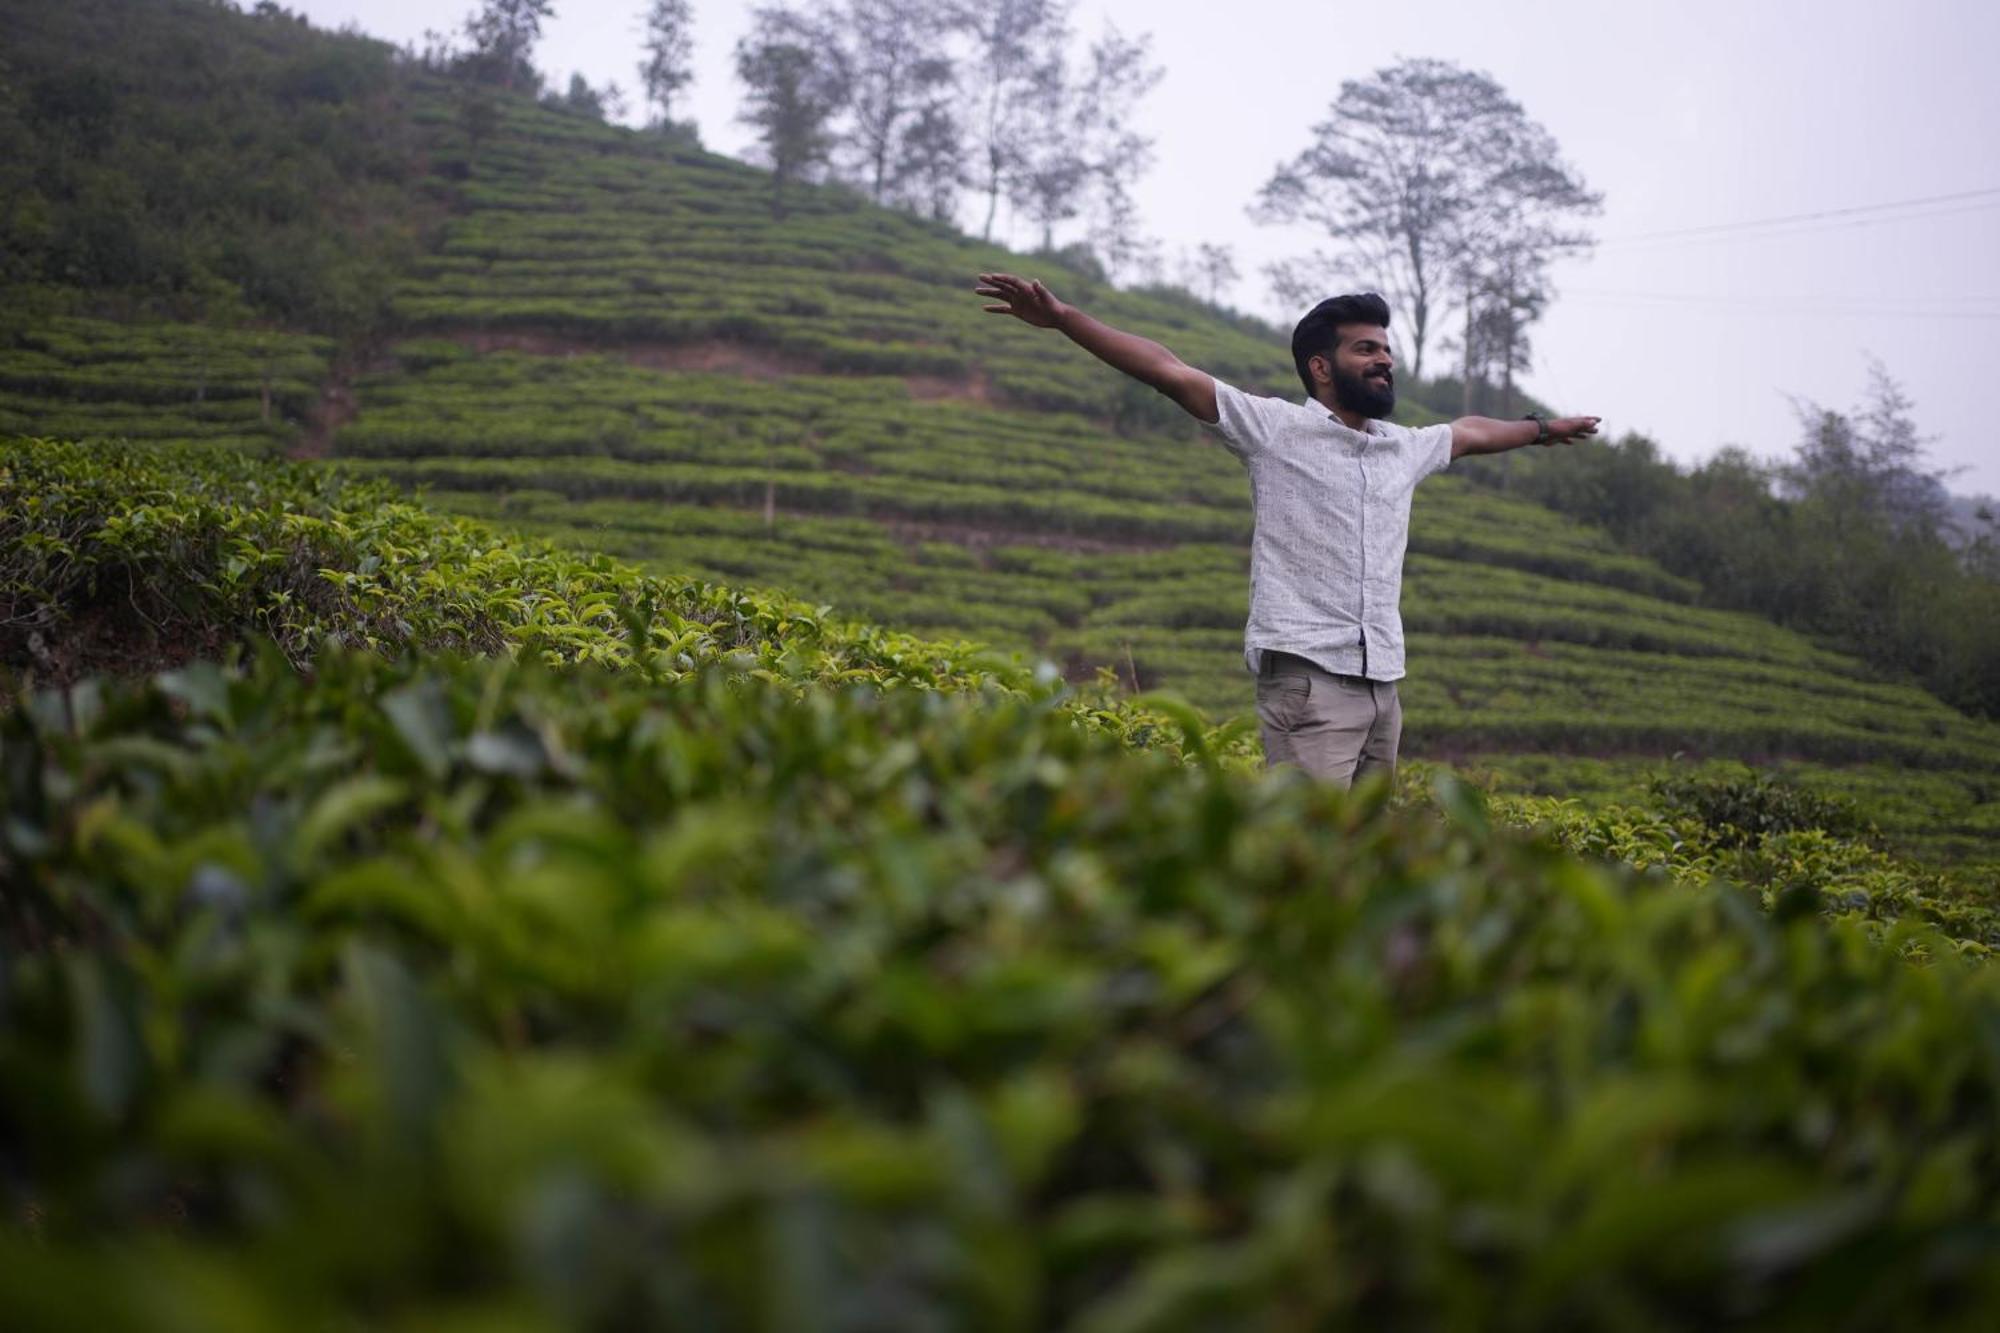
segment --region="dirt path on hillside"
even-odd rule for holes
[[[358,415],[359,407],[347,371],[336,371],[323,386],[320,398],[309,411],[303,429],[287,453],[292,459],[322,459],[331,454],[333,435]]]

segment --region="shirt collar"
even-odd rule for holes
[[[1357,432],[1348,427],[1324,404],[1315,398],[1308,397],[1304,402],[1304,406],[1319,412],[1337,429],[1353,434],[1359,434],[1373,438],[1384,438],[1388,433],[1383,422],[1375,419],[1365,419],[1363,429]]]

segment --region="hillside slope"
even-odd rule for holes
[[[768,211],[768,177],[742,165],[524,103],[501,101],[497,126],[473,142],[449,86],[405,69],[392,91],[425,168],[425,194],[449,210],[434,250],[407,267],[387,295],[384,335],[342,357],[308,330],[222,333],[182,326],[43,319],[0,350],[0,428],[80,436],[202,437],[330,454],[351,469],[427,487],[440,504],[671,571],[781,589],[886,623],[1051,658],[1079,680],[1105,670],[1132,688],[1177,690],[1218,718],[1241,714],[1250,699],[1239,656],[1246,592],[1247,489],[1238,466],[1162,403],[1055,338],[979,313],[970,275],[1002,265],[1044,272],[1070,297],[1246,387],[1293,394],[1288,358],[1269,335],[1168,295],[1119,292],[825,189],[802,192],[782,221]],[[1558,793],[1631,794],[1664,755],[1787,765],[1808,780],[1864,794],[1901,844],[1940,858],[1990,860],[2000,842],[2000,732],[1761,620],[1702,608],[1697,587],[1538,507],[1475,490],[1447,473],[1419,491],[1404,604],[1411,642],[1407,751],[1467,763],[1494,781]]]
[[[1106,668],[1134,688],[1174,688],[1219,717],[1243,712],[1250,695],[1238,656],[1246,601],[1247,487],[1237,464],[1171,411],[1057,338],[982,314],[965,289],[973,272],[1034,264],[824,189],[797,198],[784,220],[770,216],[761,172],[520,106],[469,162],[460,212],[392,301],[400,320],[427,336],[395,345],[354,384],[361,414],[335,437],[335,455],[432,491],[442,502],[573,543],[727,580],[776,586],[886,622],[1048,654],[1079,677]],[[1610,758],[1686,754],[1845,765],[1864,760],[1928,770],[1960,785],[1909,803],[1933,853],[1977,854],[1999,823],[2000,732],[1752,617],[1701,609],[1694,585],[1619,551],[1606,536],[1445,476],[1419,491],[1404,601],[1413,661],[1407,688],[1411,753],[1456,756],[1560,788],[1560,769],[1516,770],[1502,756],[1521,751]],[[1223,376],[1269,392],[1296,393],[1282,347],[1166,298],[1112,291],[1042,266],[1065,294]]]

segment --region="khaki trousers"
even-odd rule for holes
[[[1256,689],[1256,708],[1267,768],[1289,763],[1343,787],[1376,773],[1393,778],[1402,727],[1402,713],[1395,683],[1333,674],[1297,655],[1265,650]]]

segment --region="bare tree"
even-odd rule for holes
[[[1229,246],[1202,242],[1190,256],[1184,256],[1182,263],[1185,285],[1212,305],[1220,304],[1222,294],[1240,280],[1241,275],[1236,266],[1233,249]]]
[[[1014,148],[1014,169],[1006,184],[1009,199],[1040,231],[1040,249],[1047,253],[1055,250],[1054,229],[1081,214],[1091,167],[1082,133],[1083,106],[1082,90],[1071,83],[1064,54],[1058,50],[1033,72],[1032,92]]]
[[[1481,246],[1522,245],[1524,236],[1565,207],[1594,208],[1596,201],[1555,159],[1553,142],[1489,76],[1436,59],[1414,59],[1378,71],[1367,80],[1344,82],[1327,120],[1314,128],[1312,144],[1268,180],[1251,212],[1259,222],[1307,223],[1350,245],[1407,316],[1414,375],[1421,377],[1425,350],[1455,287],[1461,296],[1471,291]],[[1567,234],[1550,228],[1539,251],[1552,259]],[[1517,266],[1519,273],[1534,274],[1533,265]]]
[[[1814,497],[1886,520],[1897,532],[1935,534],[1949,517],[1950,497],[1944,483],[1951,472],[1930,467],[1926,452],[1936,437],[1921,434],[1914,420],[1914,403],[1881,362],[1870,359],[1870,399],[1855,412],[1843,414],[1803,399],[1793,402],[1804,432],[1792,462],[1779,470],[1783,490],[1797,498]]]
[[[1528,252],[1514,251],[1503,254],[1461,298],[1465,323],[1462,351],[1462,412],[1488,411],[1506,417],[1515,413],[1515,377],[1531,368],[1533,347],[1526,329],[1544,313],[1551,294],[1542,274],[1543,266]]]
[[[786,6],[776,5],[754,9],[751,31],[738,41],[735,53],[737,72],[746,87],[746,101],[739,119],[756,127],[772,169],[774,217],[784,217],[786,186],[828,163],[835,140],[829,125],[846,101],[849,86],[846,54],[837,37],[824,23]]]
[[[1131,191],[1153,160],[1153,141],[1135,129],[1136,104],[1159,82],[1164,70],[1150,61],[1150,35],[1128,40],[1109,24],[1091,48],[1087,76],[1081,91],[1077,133],[1090,169],[1087,211],[1092,231],[1105,253],[1106,267],[1116,274],[1133,265],[1157,280],[1161,265],[1158,242],[1141,234],[1139,216]]]
[[[926,111],[932,111],[930,130],[935,131],[942,90],[950,88],[955,66],[944,45],[947,26],[939,9],[927,0],[846,0],[839,14],[853,51],[850,140],[854,161],[874,200],[880,204],[893,196],[905,155],[903,142]]]
[[[952,220],[957,211],[959,193],[965,184],[963,131],[950,97],[936,94],[919,109],[901,139],[893,179],[892,198],[898,205],[942,223]]]
[[[1040,70],[1009,198],[1041,229],[1041,249],[1054,250],[1056,226],[1088,212],[1097,247],[1138,255],[1151,243],[1140,240],[1130,189],[1152,160],[1152,140],[1138,133],[1133,123],[1136,104],[1157,82],[1163,71],[1149,62],[1150,38],[1130,40],[1108,25],[1074,79],[1059,52]],[[1120,261],[1106,260],[1115,269]]]
[[[1549,274],[1555,259],[1588,249],[1593,238],[1572,219],[1598,211],[1602,202],[1561,159],[1552,135],[1523,114],[1495,116],[1468,129],[1464,148],[1480,185],[1450,234],[1459,270],[1459,301],[1468,332],[1462,390],[1469,413],[1478,381],[1498,376],[1499,412],[1510,416],[1514,405],[1514,378],[1532,364],[1526,328],[1542,316],[1553,294]],[[1475,367],[1471,357],[1475,324],[1486,345],[1485,368]]]
[[[1366,285],[1354,273],[1348,259],[1315,251],[1310,255],[1268,263],[1261,269],[1274,301],[1282,307],[1304,311],[1331,291],[1359,289]]]
[[[692,15],[689,0],[651,0],[645,19],[644,59],[638,67],[644,97],[648,105],[657,108],[657,125],[671,127],[673,99],[693,81],[692,56]]]
[[[482,8],[467,17],[465,31],[472,48],[462,59],[462,66],[474,80],[532,94],[540,91],[541,77],[532,62],[533,51],[540,38],[542,22],[553,15],[553,0],[486,0]]]
[[[1050,67],[1067,45],[1069,0],[961,0],[953,9],[954,20],[970,47],[966,63],[969,143],[974,165],[970,174],[987,201],[981,236],[990,241],[999,203],[1023,163],[1026,135],[1051,79]]]
[[[1093,217],[1092,246],[1109,280],[1117,281],[1135,272],[1151,280],[1158,280],[1162,267],[1158,240],[1144,233],[1135,202],[1119,180],[1112,178],[1100,183],[1098,207]]]
[[[426,29],[423,35],[423,44],[420,48],[412,44],[408,49],[413,60],[424,70],[441,73],[450,71],[461,58],[453,35],[433,29]]]

